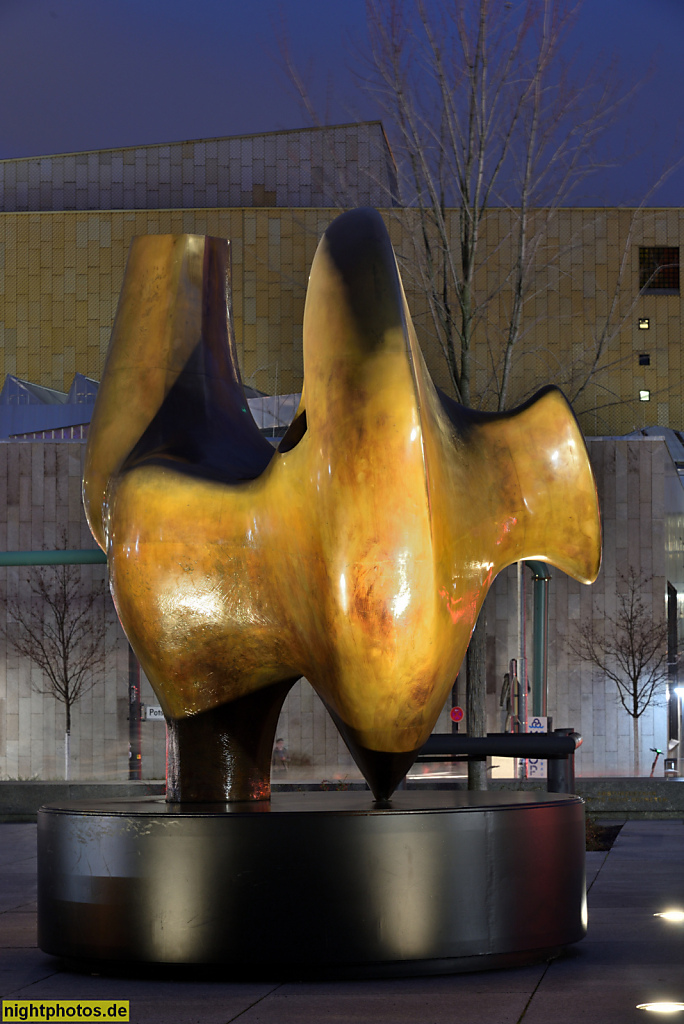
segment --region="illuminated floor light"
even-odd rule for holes
[[[653,916],[659,917],[672,922],[684,922],[684,911],[676,910],[668,910],[668,911],[657,913]]]
[[[637,1008],[651,1012],[662,1013],[674,1013],[684,1011],[684,1003],[680,1002],[672,1002],[664,1001],[662,1002],[652,1002],[637,1005]]]

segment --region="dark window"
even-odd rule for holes
[[[679,247],[663,247],[639,247],[639,278],[640,290],[671,293],[679,293],[680,288],[679,271]]]
[[[639,365],[644,366],[650,366],[650,354],[646,353],[640,353],[639,356]]]

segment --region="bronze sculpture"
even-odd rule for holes
[[[268,798],[272,738],[282,704],[292,683],[304,674],[321,696],[377,798],[389,797],[434,726],[460,664],[486,592],[498,571],[521,558],[545,559],[584,583],[595,579],[600,561],[600,526],[594,482],[581,432],[562,393],[550,387],[512,413],[489,415],[462,408],[435,390],[420,353],[387,232],[377,212],[363,209],[342,215],[326,230],[312,266],[304,318],[304,387],[299,411],[277,452],[261,437],[244,399],[230,323],[228,248],[224,240],[194,236],[151,236],[134,239],[89,438],[83,497],[92,533],[108,556],[112,590],[122,624],[163,706],[169,731],[168,800],[227,802]]]

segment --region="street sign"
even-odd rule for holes
[[[161,707],[153,705],[146,705],[144,719],[147,721],[164,721],[164,715]]]
[[[464,710],[460,707],[456,706],[451,709],[450,715],[452,722],[458,723],[463,720],[464,716]]]
[[[527,759],[527,778],[547,778],[547,763],[546,759]],[[528,720],[527,733],[541,733],[545,734],[548,730],[548,721],[547,717],[541,716],[536,716]]]

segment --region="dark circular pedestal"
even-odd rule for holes
[[[584,808],[580,798],[539,793],[396,792],[389,807],[375,807],[370,794],[345,792],[275,794],[270,803],[180,806],[153,799],[102,804],[66,803],[41,808],[38,817],[38,900],[39,946],[47,953],[67,957],[131,962],[228,965],[235,970],[291,973],[320,969],[380,973],[450,972],[531,962],[585,936]]]

